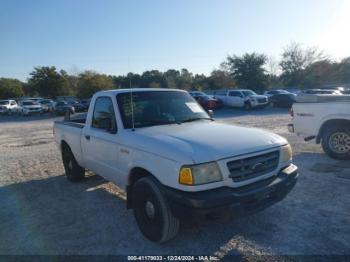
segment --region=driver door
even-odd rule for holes
[[[117,182],[118,178],[119,170],[118,171],[117,166],[119,147],[117,133],[116,119],[115,112],[112,100],[110,97],[98,97],[95,102],[91,125],[84,128],[82,136],[82,150],[87,168],[91,170],[95,173],[104,177],[108,180]]]

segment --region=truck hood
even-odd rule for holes
[[[212,161],[255,152],[283,145],[287,143],[286,139],[270,132],[254,128],[248,128],[203,120],[190,123],[185,123],[177,125],[167,125],[136,129],[132,134],[136,137],[133,138],[134,147],[177,161],[183,161],[191,163],[199,163]]]

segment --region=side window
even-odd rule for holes
[[[95,105],[93,113],[92,122],[91,126],[94,128],[101,129],[112,133],[116,133],[117,132],[116,119],[112,101],[111,98],[107,97],[100,97],[96,99]]]
[[[11,105],[16,105],[16,102],[15,101],[11,101]]]
[[[231,91],[229,94],[229,96],[238,97],[242,97],[240,93],[236,91]]]

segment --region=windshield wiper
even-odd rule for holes
[[[192,118],[186,119],[182,121],[181,122],[181,123],[190,122],[201,120],[208,120],[215,121],[211,118],[205,117],[195,117],[197,118]]]

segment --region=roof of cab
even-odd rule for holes
[[[172,91],[187,92],[187,91],[179,89],[158,88],[157,88],[133,88],[129,89],[119,89],[100,91],[95,94],[98,95],[105,94],[114,95],[121,93],[138,92],[142,92],[159,91]]]

